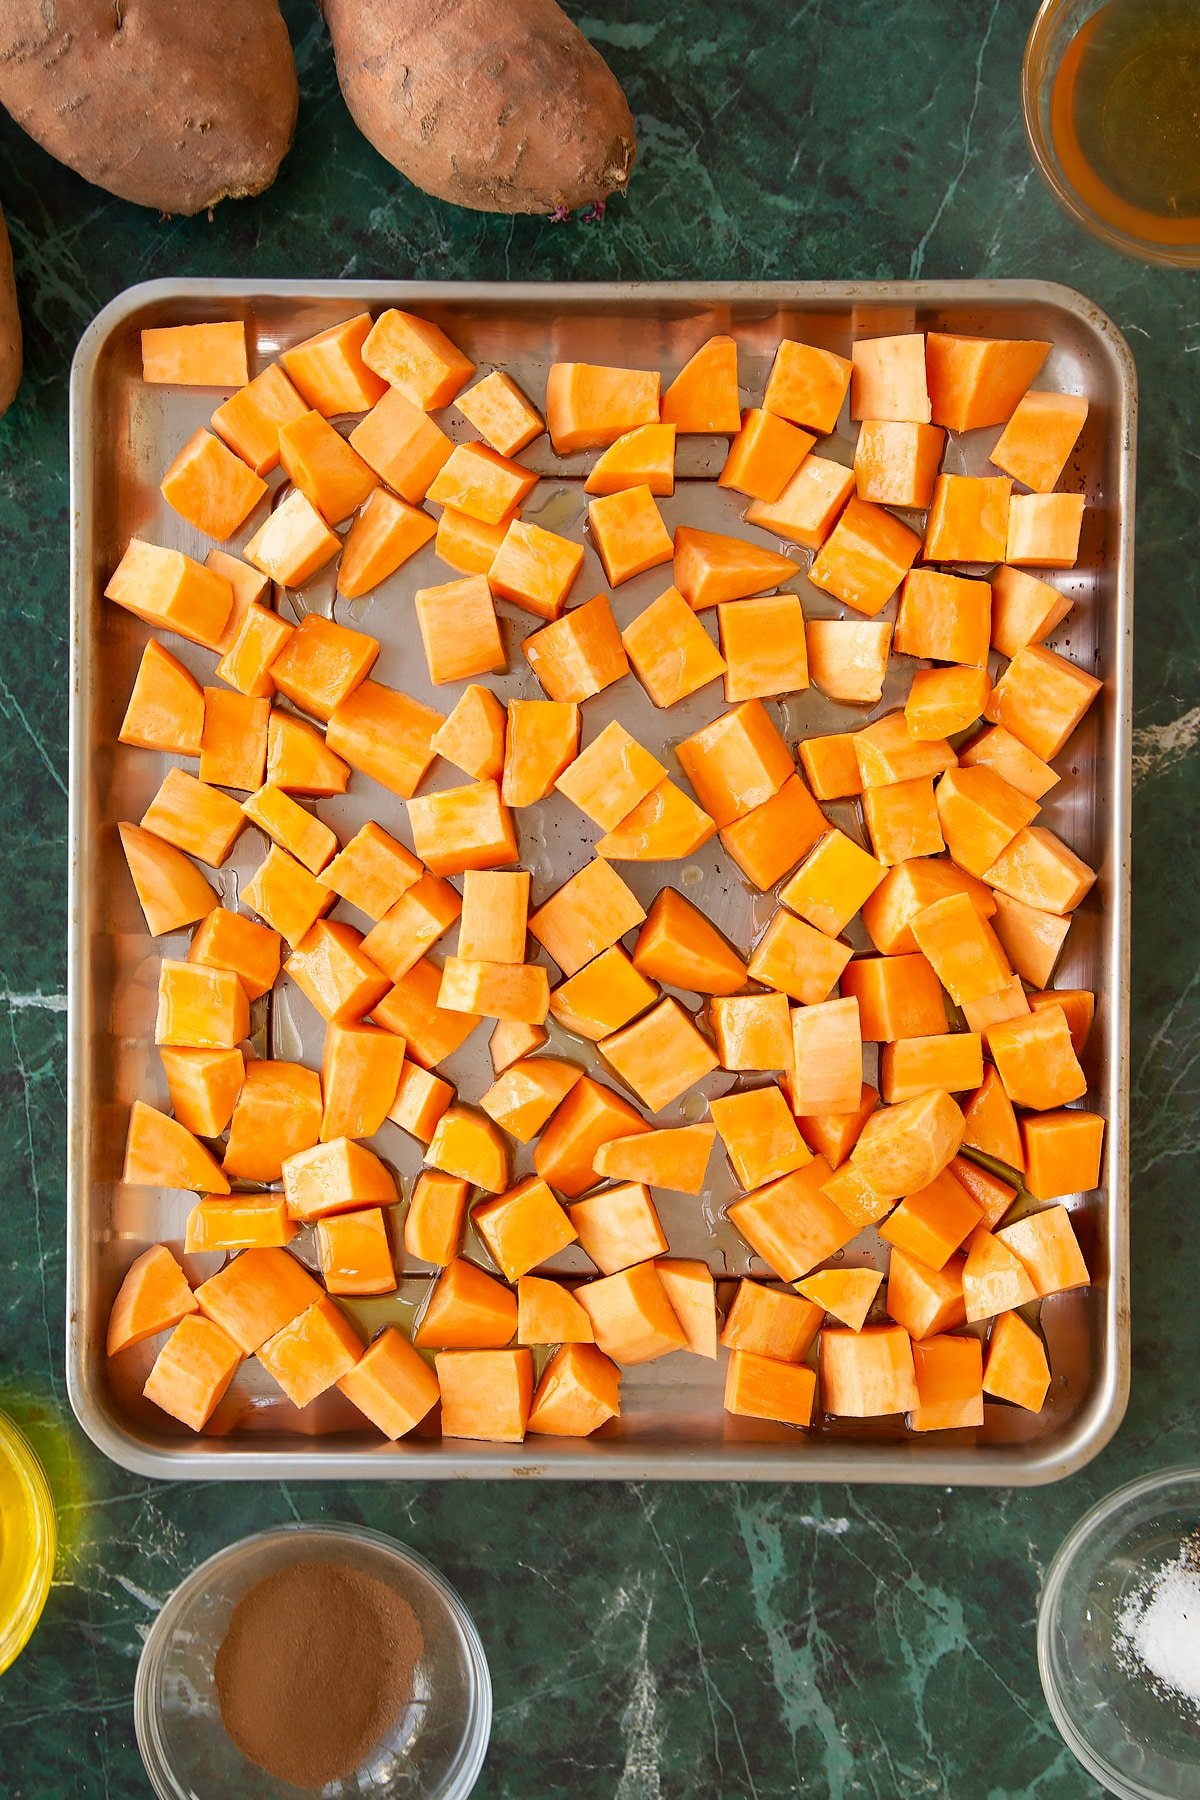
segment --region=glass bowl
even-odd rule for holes
[[[1022,66],[1022,106],[1030,148],[1040,175],[1063,208],[1090,233],[1113,248],[1146,261],[1182,267],[1200,267],[1200,246],[1194,221],[1176,220],[1140,209],[1113,192],[1080,157],[1067,169],[1051,129],[1055,82],[1079,32],[1110,0],[1042,0],[1028,38]]]
[[[212,1800],[215,1795],[237,1795],[239,1800],[296,1800],[299,1789],[265,1772],[241,1754],[222,1724],[213,1676],[214,1661],[236,1603],[260,1579],[300,1560],[331,1562],[389,1581],[411,1606],[423,1630],[424,1648],[416,1673],[414,1698],[370,1757],[353,1775],[319,1790],[324,1800],[370,1794],[374,1800],[464,1800],[474,1786],[486,1753],[492,1717],[491,1680],[479,1635],[461,1600],[437,1572],[416,1553],[380,1533],[356,1526],[293,1524],[256,1534],[218,1553],[198,1567],[169,1597],[146,1640],[138,1666],[134,1703],[137,1738],[146,1770],[160,1800]]]
[[[56,1554],[57,1532],[52,1494],[40,1463],[29,1443],[6,1416],[0,1413],[0,1674],[9,1667],[26,1645],[40,1617],[49,1592]]]
[[[1196,1800],[1200,1795],[1200,1711],[1161,1693],[1120,1649],[1122,1615],[1128,1603],[1138,1604],[1148,1582],[1181,1553],[1183,1543],[1200,1529],[1200,1469],[1175,1469],[1138,1479],[1107,1496],[1079,1521],[1054,1557],[1045,1577],[1038,1612],[1038,1667],[1047,1703],[1064,1740],[1084,1767],[1112,1793],[1128,1800]]]

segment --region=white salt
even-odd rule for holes
[[[1115,1645],[1122,1666],[1146,1679],[1160,1696],[1190,1709],[1200,1709],[1200,1573],[1192,1553],[1186,1551],[1138,1586],[1125,1602],[1118,1617]]]

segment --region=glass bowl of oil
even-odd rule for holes
[[[49,1485],[34,1451],[12,1422],[0,1412],[0,1675],[11,1665],[30,1638],[43,1609],[51,1584],[57,1541],[55,1513]]]
[[[1200,266],[1200,5],[1197,0],[1043,0],[1030,34],[1023,64],[1023,110],[1034,161],[1053,194],[1078,223],[1114,248],[1148,261],[1186,267]]]

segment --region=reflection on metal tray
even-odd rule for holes
[[[1127,1052],[1130,655],[1135,386],[1130,354],[1109,321],[1076,293],[1042,283],[548,285],[156,283],[128,290],[96,319],[78,348],[72,390],[73,579],[69,1375],[75,1413],[96,1443],[124,1466],[163,1477],[484,1477],[500,1475],[813,1479],[1034,1484],[1063,1476],[1097,1453],[1119,1423],[1127,1393]],[[777,340],[789,335],[847,353],[854,337],[914,329],[1049,338],[1054,346],[1040,384],[1086,394],[1091,410],[1071,468],[1090,499],[1079,568],[1060,578],[1078,602],[1052,641],[1105,679],[1104,694],[1078,733],[1042,817],[1099,870],[1098,884],[1075,922],[1057,982],[1096,989],[1099,1009],[1087,1055],[1092,1097],[1110,1120],[1105,1185],[1075,1210],[1095,1283],[1042,1307],[1055,1381],[1042,1415],[991,1404],[980,1431],[908,1436],[897,1421],[835,1421],[809,1435],[724,1415],[721,1366],[684,1353],[625,1372],[621,1421],[596,1440],[531,1439],[519,1447],[414,1438],[390,1447],[335,1393],[298,1415],[251,1358],[204,1436],[193,1438],[140,1397],[152,1344],[105,1361],[105,1317],[125,1266],[150,1241],[180,1241],[190,1196],[121,1186],[118,1179],[129,1102],[167,1098],[152,1036],[157,963],[174,945],[148,938],[120,853],[115,822],[142,815],[168,759],[117,744],[117,733],[147,629],[100,594],[132,533],[203,556],[209,547],[164,504],[157,485],[175,450],[211,413],[214,395],[141,383],[139,333],[145,326],[243,316],[257,363],[351,313],[395,304],[435,318],[485,371],[503,367],[538,401],[549,365],[559,358],[660,368],[666,381],[712,331],[736,334],[746,404],[758,401]],[[377,677],[447,711],[460,688],[431,689],[409,596],[450,576],[430,545],[366,599],[337,603],[337,616],[382,640]],[[683,864],[620,866],[644,904],[673,882],[743,946],[764,927],[774,900],[749,891],[715,843]],[[722,1216],[733,1187],[718,1149],[702,1197],[662,1196],[660,1209],[673,1254],[707,1257],[719,1278],[761,1268]],[[517,816],[535,903],[588,858],[595,831],[557,796]],[[660,756],[721,704],[715,687],[660,713],[631,677],[587,703],[589,735],[616,716]],[[746,501],[709,481],[724,460],[725,440],[681,438],[677,493],[661,503],[666,521],[737,530]],[[556,462],[544,437],[521,456],[544,474],[524,517],[572,534],[585,514],[583,456]],[[256,1011],[261,1046],[318,1065],[323,1025],[304,997],[287,983]],[[357,775],[350,794],[317,806],[344,839],[369,816],[407,836],[404,805]],[[774,706],[788,736],[854,728],[870,716],[807,691]],[[398,1295],[351,1306],[364,1325],[410,1320],[428,1284],[427,1269],[405,1267]],[[517,649],[530,617],[501,604],[511,661],[495,688],[505,698],[538,692]],[[485,1027],[445,1067],[467,1099],[491,1080]],[[420,1164],[420,1146],[389,1123],[374,1144],[408,1185]],[[612,603],[622,626],[667,584],[661,568],[621,586]],[[219,881],[231,899],[263,853],[258,833],[247,830]],[[734,1078],[717,1074],[659,1117],[662,1124],[692,1119]],[[952,443],[950,469],[983,470],[992,433],[973,433]],[[330,575],[289,599],[296,610],[333,607]],[[839,608],[797,576],[807,613],[830,616]],[[171,641],[195,673],[211,680],[212,656]],[[590,545],[577,597],[605,588]],[[902,698],[911,665],[890,674],[880,713]],[[844,417],[829,454],[850,462],[853,434]],[[878,1245],[857,1239],[846,1263],[875,1261]],[[573,1057],[595,1056],[555,1026],[551,1036]],[[829,807],[834,823],[860,830],[849,804]],[[451,408],[440,419],[454,437],[473,435]],[[432,788],[463,779],[443,762],[431,774]],[[570,1251],[556,1265],[568,1274],[587,1265]]]

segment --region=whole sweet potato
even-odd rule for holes
[[[22,334],[15,289],[11,248],[4,218],[0,211],[0,415],[7,411],[19,387],[22,371]]]
[[[633,123],[626,97],[604,60],[553,0],[323,0],[341,86],[351,113],[368,140],[417,186],[438,197],[480,211],[547,213],[595,202],[626,186],[637,151]]]
[[[122,198],[169,213],[194,214],[226,198],[256,194],[270,185],[291,142],[298,106],[298,88],[290,40],[276,0],[3,0],[0,10],[0,103],[43,148],[88,180]]]

